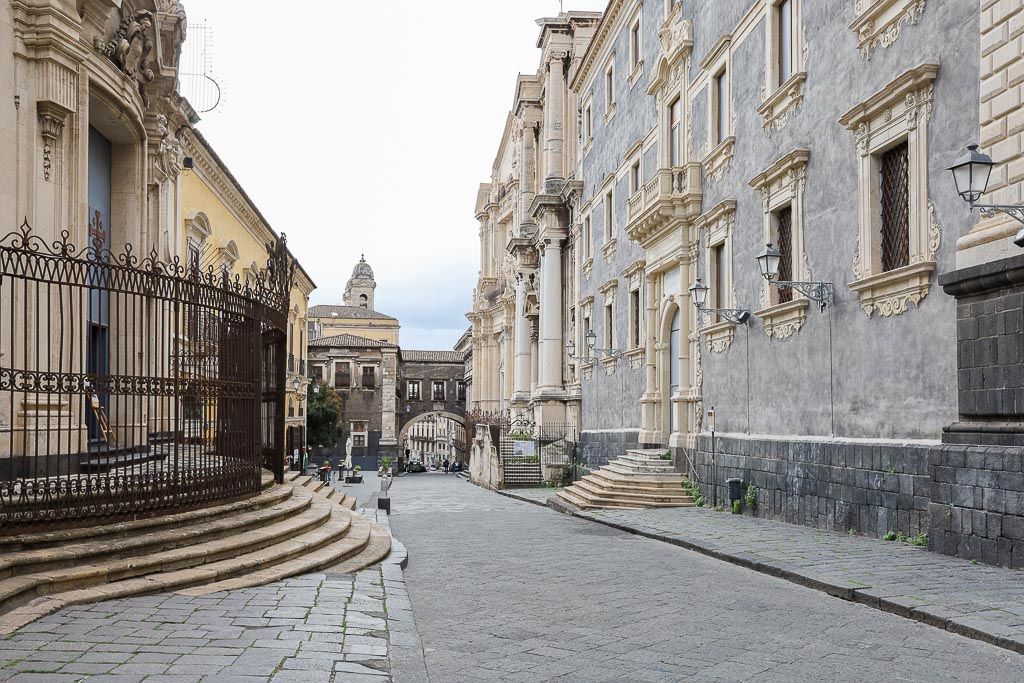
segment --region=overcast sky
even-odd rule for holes
[[[469,324],[466,318],[479,267],[478,226],[473,214],[477,185],[488,180],[518,73],[535,72],[539,62],[537,17],[558,15],[559,0],[399,0],[385,3],[326,0],[300,4],[283,14],[279,0],[186,0],[189,23],[206,23],[213,37],[213,72],[227,94],[217,110],[204,114],[198,126],[276,230],[287,234],[291,249],[318,286],[311,303],[340,303],[344,286],[362,252],[377,276],[376,309],[400,319],[403,348],[450,348]],[[565,10],[602,10],[605,0],[565,0]],[[188,38],[195,46],[201,32],[193,31]]]

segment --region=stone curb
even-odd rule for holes
[[[567,515],[593,522],[621,531],[670,544],[764,574],[779,578],[849,601],[854,602],[970,638],[982,641],[1024,655],[1024,640],[1006,637],[977,625],[966,623],[962,615],[946,613],[941,605],[924,605],[915,607],[900,600],[878,595],[868,586],[823,580],[782,566],[768,563],[749,555],[732,554],[692,541],[632,527],[600,518],[557,502],[553,497],[546,502],[519,495],[509,490],[502,490],[495,493],[517,500],[552,509]]]
[[[387,531],[391,537],[392,548],[387,557],[380,564],[382,574],[385,585],[389,647],[392,680],[398,683],[414,683],[429,682],[425,660],[425,654],[415,621],[414,615],[404,579],[404,570],[408,565],[408,552],[405,546],[394,538],[387,514],[376,514],[376,523]]]

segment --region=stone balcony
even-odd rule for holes
[[[633,241],[646,248],[662,237],[666,231],[677,227],[680,221],[687,223],[692,222],[700,213],[702,195],[699,163],[694,162],[678,167],[659,169],[658,173],[628,199],[626,234]]]

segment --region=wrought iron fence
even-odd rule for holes
[[[268,248],[267,266],[261,277],[249,282],[178,260],[161,261],[154,251],[140,259],[128,243],[115,249],[102,234],[86,248],[76,248],[66,231],[52,241],[34,233],[28,224],[0,239],[0,533],[19,531],[31,526],[129,517],[197,506],[257,493],[263,466],[272,470],[279,481],[283,478],[286,313],[294,266],[282,238]]]

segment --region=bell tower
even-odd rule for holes
[[[374,292],[376,285],[372,269],[361,254],[361,258],[354,268],[351,276],[346,285],[343,300],[345,305],[359,307],[374,311]]]

